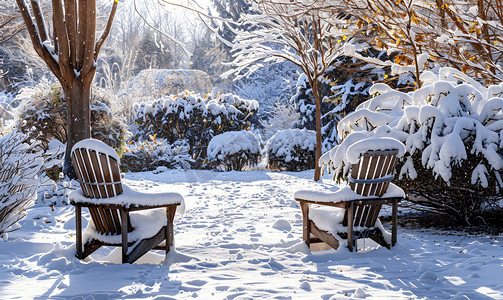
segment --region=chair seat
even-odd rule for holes
[[[301,199],[314,202],[325,203],[336,203],[340,202],[353,200],[364,199],[377,198],[374,196],[364,196],[360,195],[355,192],[348,186],[337,186],[333,185],[335,186],[329,188],[324,191],[300,190],[294,193],[294,199]],[[404,198],[405,194],[403,190],[394,184],[390,183],[387,191],[381,198]]]
[[[79,188],[69,194],[69,199],[71,203],[84,203],[100,205],[101,204],[107,204],[122,205],[126,207],[133,206],[158,206],[165,205],[180,204],[177,208],[177,213],[183,214],[185,208],[183,196],[178,193],[169,192],[167,193],[147,193],[135,191],[126,185],[122,183],[123,193],[117,196],[109,198],[86,198],[81,188]]]
[[[131,212],[129,215],[131,223],[134,229],[133,231],[128,233],[128,242],[135,242],[139,240],[150,238],[157,234],[162,228],[167,225],[166,211],[163,207],[162,208],[154,209]],[[83,234],[83,242],[85,243],[94,239],[107,244],[121,244],[122,240],[122,234],[108,235],[100,234],[91,219]]]

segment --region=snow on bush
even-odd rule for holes
[[[344,141],[322,157],[319,165],[326,164],[336,170],[336,177],[348,174],[349,162],[344,154],[352,144],[367,138],[393,138],[402,142],[406,150],[405,157],[399,165],[399,185],[413,195],[414,201],[428,206],[439,212],[450,214],[460,222],[470,224],[478,218],[483,210],[491,207],[501,209],[496,205],[501,198],[503,183],[500,173],[503,167],[503,98],[499,98],[503,92],[503,84],[484,87],[462,73],[450,68],[440,68],[438,76],[430,72],[426,72],[420,77],[424,84],[421,89],[406,94],[392,89],[383,84],[375,84],[371,89],[370,94],[379,93],[380,95],[361,104],[356,111],[348,115],[339,123],[337,128],[341,139],[345,137]]]
[[[0,138],[0,237],[5,238],[7,233],[20,228],[18,222],[26,216],[26,209],[35,203],[37,192],[37,188],[40,183],[38,175],[43,169],[44,164],[44,160],[38,151],[40,150],[38,142],[32,143],[28,143],[29,139],[28,135],[12,132]]]
[[[257,139],[250,131],[233,131],[223,133],[214,137],[210,142],[207,149],[208,155],[208,164],[214,168],[221,166],[227,171],[235,170],[236,171],[242,171],[246,168],[256,166],[261,156],[261,150]]]
[[[315,168],[315,161],[316,135],[315,131],[304,129],[289,129],[281,131],[276,134],[268,141],[266,146],[267,160],[267,168],[271,170],[296,171],[301,171]]]
[[[156,170],[158,167],[175,168],[188,168],[189,164],[192,160],[188,154],[189,145],[181,139],[170,145],[165,139],[157,140],[155,135],[151,135],[147,141],[141,142],[130,142],[126,147],[121,159],[121,170],[133,172],[150,171]]]
[[[160,138],[166,139],[168,143],[172,144],[179,140],[185,140],[189,145],[189,153],[192,158],[200,162],[206,159],[207,147],[210,140],[215,136],[228,131],[248,130],[256,122],[255,115],[259,108],[258,102],[254,100],[245,100],[231,94],[217,95],[214,99],[210,94],[203,97],[186,92],[175,95],[166,96],[151,103],[142,103],[135,106],[135,120],[137,131],[134,137],[135,140],[144,140],[155,134]]]

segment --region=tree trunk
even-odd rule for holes
[[[77,178],[71,160],[71,152],[73,145],[80,141],[91,137],[91,114],[90,110],[91,88],[91,84],[93,76],[86,76],[87,78],[91,78],[91,80],[79,80],[79,77],[71,83],[69,87],[63,88],[64,90],[67,107],[68,125],[67,147],[66,147],[63,172],[70,178]]]
[[[318,81],[316,76],[312,81],[312,87],[313,95],[315,99],[316,109],[316,161],[314,179],[315,181],[319,181],[321,178],[321,168],[319,165],[319,161],[321,157],[322,153],[321,149],[322,147],[321,132],[322,128],[321,121],[321,103],[320,99]]]

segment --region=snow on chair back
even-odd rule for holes
[[[350,188],[358,194],[364,196],[373,196],[380,197],[387,191],[390,181],[392,181],[394,177],[394,170],[396,166],[398,150],[395,149],[389,150],[366,151],[360,159],[358,163],[352,165],[351,170],[351,175],[349,178],[349,182]]]
[[[84,195],[89,198],[111,198],[123,193],[121,179],[118,162],[118,156],[114,150],[99,140],[88,139],[77,143],[72,149],[71,158],[75,170],[82,190]]]

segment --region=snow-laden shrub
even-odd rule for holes
[[[406,147],[406,154],[399,166],[399,177],[398,184],[412,195],[414,201],[432,208],[438,212],[452,215],[461,223],[473,223],[486,208],[502,208],[497,205],[502,198],[503,181],[500,174],[503,167],[503,130],[503,84],[485,87],[460,72],[450,68],[440,68],[438,76],[430,72],[426,72],[420,77],[424,84],[421,89],[407,94],[394,90],[383,84],[375,84],[371,89],[371,94],[378,93],[379,95],[361,104],[356,111],[346,116],[338,125],[338,132],[341,138],[345,137],[344,141],[322,157],[320,164],[327,164],[336,170],[336,175],[348,173],[349,164],[341,158],[350,145],[362,139],[374,137],[390,137],[400,140]],[[464,84],[458,84],[458,80],[463,80]]]
[[[315,131],[311,131],[306,129],[301,130],[297,129],[287,129],[279,132],[269,139],[266,146],[267,162],[267,168],[270,170],[295,171],[302,171],[315,168],[316,135]]]
[[[179,140],[187,141],[189,145],[189,153],[192,158],[201,162],[206,159],[207,148],[208,144],[213,137],[225,132],[251,129],[250,128],[255,121],[255,115],[259,108],[256,100],[245,100],[231,94],[218,95],[214,99],[210,94],[203,97],[186,92],[175,95],[166,96],[151,103],[142,103],[135,106],[135,119],[136,129],[135,140],[145,140],[150,135],[156,134],[158,138],[166,139],[168,143],[172,144]]]
[[[5,237],[6,233],[21,228],[17,222],[26,217],[26,209],[33,205],[37,194],[37,188],[40,183],[39,174],[44,166],[44,160],[40,153],[37,153],[40,149],[38,142],[29,144],[29,136],[22,133],[12,132],[4,136],[0,136],[0,237]]]
[[[257,139],[251,132],[243,130],[245,131],[238,131],[226,132],[216,136],[211,140],[208,146],[208,165],[213,168],[217,168],[221,167],[227,171],[235,170],[236,171],[242,171],[246,169],[257,165],[261,157],[261,150]]]
[[[18,97],[22,101],[16,125],[23,133],[28,133],[30,137],[41,141],[44,147],[47,148],[48,144],[54,138],[65,144],[67,139],[67,114],[66,103],[63,92],[59,85],[51,85],[46,82],[39,83],[39,85],[32,89],[25,88]],[[117,114],[112,111],[112,101],[104,90],[97,89],[93,89],[91,100],[91,132],[92,138],[99,139],[112,147],[121,153],[128,135],[127,126],[122,118]]]
[[[187,143],[181,140],[176,141],[172,146],[165,139],[157,140],[155,135],[148,138],[150,139],[143,142],[131,142],[125,147],[125,151],[121,158],[121,170],[133,172],[150,171],[155,170],[159,167],[176,168],[182,167],[187,168],[192,160],[188,154],[189,147]]]

